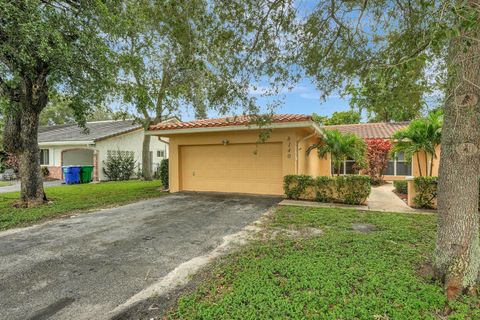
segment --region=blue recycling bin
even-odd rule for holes
[[[81,167],[79,166],[63,166],[64,179],[66,184],[76,184],[80,183],[80,171]]]

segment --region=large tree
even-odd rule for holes
[[[71,106],[70,98],[59,92],[52,92],[49,98],[47,106],[41,111],[39,122],[40,126],[70,124],[75,124],[77,120],[74,111]],[[96,105],[93,105],[89,111],[85,116],[85,121],[94,121],[113,120],[130,119],[133,117],[123,110],[113,110],[106,104],[100,104]]]
[[[439,213],[438,234],[433,262],[437,277],[443,281],[448,299],[455,299],[460,294],[475,287],[480,282],[480,261],[478,196],[480,161],[479,152],[480,142],[480,0],[455,1],[441,0],[385,1],[332,1],[320,1],[305,21],[300,41],[303,45],[302,63],[310,75],[314,76],[319,88],[327,93],[334,89],[345,88],[348,83],[360,83],[380,72],[385,79],[401,79],[411,71],[412,65],[418,64],[421,79],[428,78],[428,65],[443,65],[446,77],[440,73],[435,87],[445,89],[444,116],[438,192],[438,209]],[[381,90],[378,94],[382,101],[395,98],[395,91]]]
[[[52,91],[61,91],[71,96],[70,105],[79,124],[85,123],[85,114],[101,100],[110,75],[109,51],[102,28],[103,24],[108,22],[104,18],[108,17],[109,8],[105,2],[72,0],[0,0],[0,97],[6,106],[5,117],[4,143],[6,150],[17,155],[20,161],[21,190],[20,199],[22,205],[28,206],[40,204],[46,199],[40,170],[37,137],[40,114],[47,104]]]
[[[234,110],[250,114],[258,113],[259,109],[254,98],[249,95],[250,84],[261,76],[272,79],[272,89],[288,82],[289,75],[283,50],[292,42],[285,36],[292,26],[294,9],[290,0],[259,0],[217,1],[195,0],[165,1],[129,1],[124,2],[120,22],[117,26],[117,39],[115,50],[118,54],[119,70],[117,92],[124,102],[134,107],[138,120],[146,130],[152,125],[189,110],[198,118],[205,118],[208,111],[224,114]],[[151,179],[150,156],[150,135],[143,135],[142,167],[144,179]]]
[[[374,69],[362,76],[356,84],[352,83],[347,86],[346,90],[350,95],[350,106],[360,112],[366,111],[369,122],[409,121],[422,115],[428,108],[426,99],[431,90],[425,77],[425,60],[420,61],[413,61],[405,65],[404,69],[398,70],[393,70],[386,68]]]

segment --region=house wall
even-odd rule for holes
[[[133,151],[135,160],[141,165],[142,154],[143,130],[139,130],[100,141],[93,145],[84,145],[40,146],[40,149],[49,149],[49,164],[44,166],[50,170],[50,177],[58,179],[62,179],[62,173],[61,166],[72,164],[77,154],[79,162],[82,159],[83,163],[87,163],[87,156],[91,159],[87,164],[92,164],[97,168],[94,171],[95,180],[108,180],[103,171],[103,164],[107,157],[108,150]],[[151,137],[150,148],[152,152],[153,158],[152,157],[153,168],[158,167],[163,157],[157,157],[157,150],[165,150],[165,158],[168,158],[168,145],[160,141],[155,137]],[[82,150],[93,150],[93,160],[91,151],[82,153]],[[63,161],[64,156],[67,157],[64,164]]]
[[[107,160],[108,150],[117,151],[134,151],[134,158],[141,167],[142,157],[142,148],[144,132],[143,130],[139,130],[133,132],[113,137],[109,139],[103,140],[96,143],[96,148],[98,151],[98,169],[99,180],[108,180],[103,171],[103,163]],[[163,158],[157,157],[157,150],[165,150],[165,158],[168,158],[168,149],[167,144],[158,140],[156,137],[152,137],[150,143],[150,151],[152,151],[152,162],[154,170],[158,166]]]
[[[73,151],[77,152],[81,150],[90,150],[95,151],[92,146],[86,145],[66,145],[58,146],[49,145],[45,146],[40,146],[40,149],[49,149],[49,165],[42,165],[42,167],[47,167],[49,171],[49,177],[56,179],[63,179],[62,167],[63,155],[63,151]],[[93,157],[91,151],[87,152],[87,156]],[[73,161],[74,157],[69,158]],[[82,158],[86,158],[83,155]]]
[[[329,153],[325,158],[320,158],[316,150],[312,150],[308,155],[307,152],[308,148],[318,142],[319,138],[318,136],[304,138],[305,133],[300,133],[297,135],[298,143],[298,174],[302,174],[314,176],[331,176],[331,168],[330,164],[331,158]]]
[[[173,135],[169,135],[170,143],[169,147],[170,153],[169,171],[170,179],[170,192],[177,192],[182,190],[181,179],[180,149],[182,146],[203,145],[222,145],[225,140],[230,144],[258,143],[259,139],[260,130],[246,130],[244,131],[237,131],[183,134]],[[297,173],[310,174],[319,170],[317,166],[322,164],[312,157],[307,162],[306,150],[304,144],[299,140],[311,134],[311,131],[300,129],[274,129],[268,140],[269,143],[282,142],[282,172],[283,176]],[[302,150],[296,147],[301,144],[303,146]],[[217,168],[211,168],[213,172]]]
[[[420,170],[423,176],[427,176],[427,163],[428,165],[428,170],[430,170],[430,162],[431,160],[429,156],[426,162],[425,160],[427,156],[424,152],[422,152],[418,153],[418,154],[420,161],[420,167],[417,160],[417,154],[415,154],[412,158],[412,172],[413,176],[420,176]],[[439,168],[440,157],[441,147],[437,145],[436,152],[436,156],[433,160],[432,176],[438,176]]]

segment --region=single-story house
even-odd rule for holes
[[[390,139],[394,132],[406,127],[409,123],[371,123],[320,127],[310,116],[291,114],[274,115],[270,124],[262,128],[252,124],[249,117],[241,116],[172,123],[163,123],[151,126],[148,134],[169,139],[170,164],[169,171],[171,192],[184,191],[209,191],[283,195],[283,177],[292,174],[302,174],[314,176],[332,176],[331,157],[319,158],[316,152],[306,153],[307,148],[322,138],[322,129],[336,129],[340,131],[353,133],[364,139],[375,138]],[[407,176],[418,174],[418,168],[413,167],[401,154],[390,161],[385,177],[390,180],[403,179]],[[268,138],[265,143],[259,141],[260,133],[267,128],[271,130]],[[344,174],[351,173],[353,161],[346,160],[343,167]]]
[[[139,166],[142,161],[142,146],[144,131],[141,125],[131,120],[110,120],[104,121],[86,122],[87,133],[75,124],[44,126],[39,128],[38,141],[40,152],[40,162],[42,167],[47,167],[52,178],[63,179],[62,166],[75,165],[94,165],[93,177],[94,181],[108,180],[103,171],[103,165],[109,155],[120,152],[132,153]],[[151,138],[150,149],[150,163],[154,171],[162,159],[168,158],[168,147],[166,142]]]

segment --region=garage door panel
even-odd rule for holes
[[[198,146],[182,146],[180,150],[181,182],[181,189],[191,191],[209,191],[269,194],[282,194],[283,177],[282,172],[282,143],[257,144],[245,144]]]

